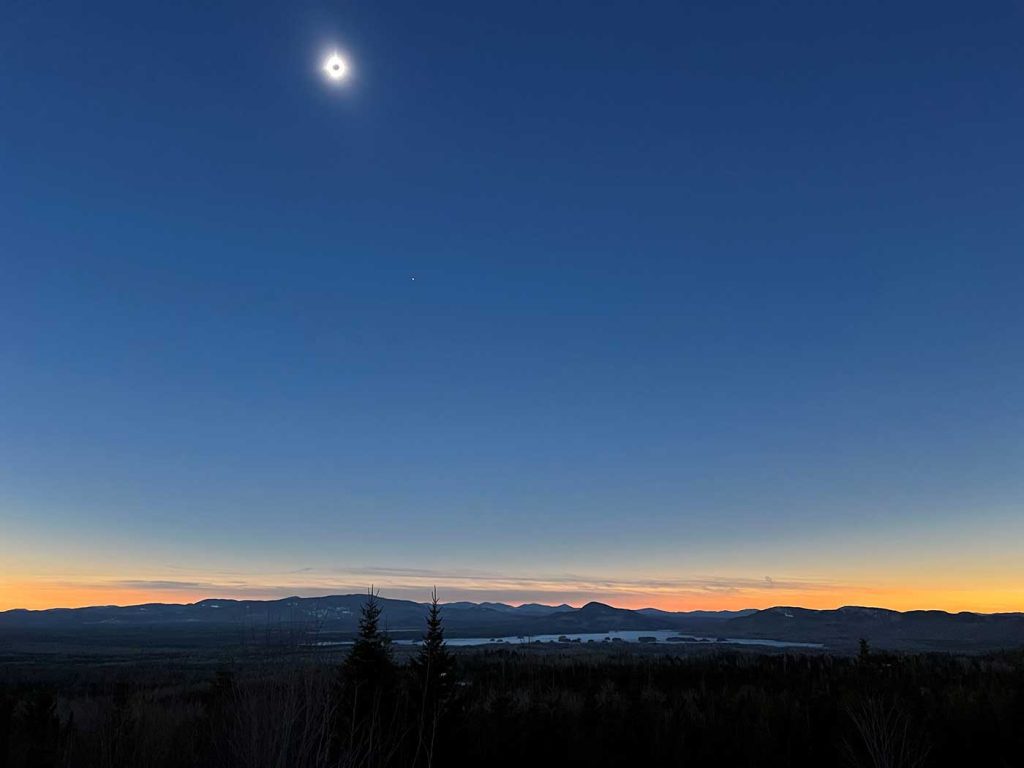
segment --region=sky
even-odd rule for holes
[[[388,597],[463,599],[647,605],[675,609],[861,605],[989,611],[1024,610],[1024,5],[1012,0],[985,2],[536,2],[407,1],[106,3],[12,1],[0,4],[0,609],[363,591],[372,582]],[[336,49],[352,66],[343,84],[327,83],[318,67]]]

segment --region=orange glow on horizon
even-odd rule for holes
[[[438,583],[442,600],[500,601],[515,604],[526,602],[565,603],[576,606],[595,600],[624,608],[657,608],[670,611],[759,609],[783,605],[819,609],[832,609],[845,605],[861,605],[899,610],[932,609],[954,612],[967,611],[986,613],[1019,611],[1024,609],[1024,588],[1016,586],[1002,588],[956,589],[882,587],[808,590],[788,589],[735,590],[722,592],[687,590],[680,593],[610,590],[606,592],[580,589],[574,585],[545,584],[543,589],[522,588],[512,592],[506,583],[491,589],[478,584],[471,589]],[[253,585],[241,592],[229,589],[130,588],[118,585],[92,584],[85,585],[40,581],[0,582],[0,610],[19,608],[31,609],[68,608],[103,605],[133,605],[145,603],[190,603],[207,598],[276,599],[287,595],[314,596],[360,592],[358,588],[293,587],[289,588]],[[382,596],[419,600],[428,600],[429,588],[406,585],[390,587],[386,584],[380,586]]]
[[[664,596],[653,602],[631,596],[615,603],[618,607],[633,608],[653,607],[671,611],[761,609],[778,606],[789,606],[823,610],[852,605],[883,608],[900,611],[919,610],[941,610],[954,613],[963,611],[981,613],[1017,612],[1024,609],[1024,589],[989,591],[886,588],[844,592],[810,592],[780,591],[774,594],[711,596],[705,599],[696,600],[690,595],[680,599]]]
[[[199,599],[192,592],[170,590],[166,591],[114,588],[99,585],[91,586],[72,586],[30,582],[22,582],[8,585],[0,584],[0,610],[19,609],[42,610],[52,608],[71,608],[112,605],[133,605],[156,602],[177,603],[191,603]]]

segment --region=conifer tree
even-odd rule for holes
[[[447,692],[451,682],[450,677],[453,660],[444,638],[444,630],[441,615],[441,609],[434,588],[427,618],[427,627],[417,656],[412,663],[423,689],[435,699]]]
[[[864,663],[870,660],[871,651],[868,639],[862,638],[859,641],[859,648],[858,657],[860,662]]]
[[[380,627],[383,609],[376,591],[371,587],[361,611],[357,638],[342,668],[339,705],[336,717],[337,746],[342,750],[341,756],[345,763],[373,768],[387,764],[387,756],[393,752],[399,731],[397,726],[394,691],[396,674],[391,652],[391,640]]]
[[[348,682],[358,686],[379,687],[389,680],[393,672],[393,663],[391,653],[391,641],[387,634],[380,629],[380,621],[383,610],[377,593],[371,587],[361,611],[358,634],[354,644],[345,662],[344,673]]]
[[[415,674],[420,696],[420,713],[415,764],[434,765],[438,734],[443,716],[451,694],[453,659],[445,644],[441,612],[435,588],[432,592],[431,604],[428,613],[426,631],[418,653],[411,663]]]

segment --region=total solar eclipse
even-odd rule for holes
[[[348,76],[350,69],[348,62],[338,53],[334,52],[327,57],[324,62],[322,68],[327,79],[332,82],[343,82]]]

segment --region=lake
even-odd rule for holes
[[[756,646],[810,648],[822,648],[824,644],[773,640],[767,639],[725,638],[695,636],[673,630],[623,630],[600,633],[588,633],[544,634],[529,636],[473,637],[466,638],[456,637],[446,639],[447,644],[454,647],[494,644],[503,644],[516,645],[527,643],[565,643],[596,644],[639,643],[641,637],[654,638],[651,644],[685,645],[690,644],[706,645],[710,644],[721,645],[726,644]],[[395,640],[396,645],[415,645],[419,643],[419,639]],[[682,640],[670,640],[670,638],[685,638]]]

